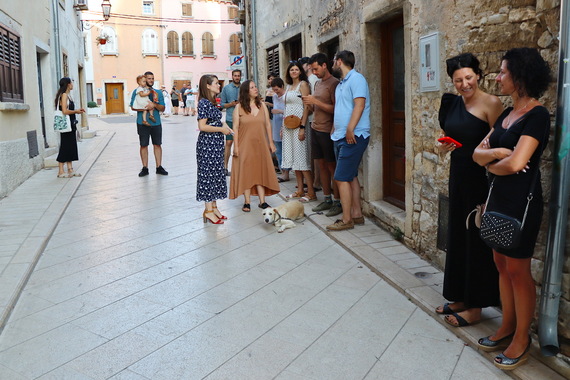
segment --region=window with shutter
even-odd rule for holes
[[[174,31],[169,31],[167,35],[167,54],[172,55],[179,55],[179,39],[178,34]]]
[[[228,18],[233,20],[234,19],[238,17],[238,8],[236,7],[228,7]]]
[[[193,37],[191,33],[189,32],[184,32],[182,36],[182,54],[185,55],[194,55],[193,46]]]
[[[273,73],[280,73],[279,68],[279,46],[277,45],[272,47],[267,50],[267,64],[268,72]]]
[[[230,55],[241,55],[242,53],[240,40],[238,34],[232,34],[229,41],[230,45]]]
[[[208,32],[203,33],[202,42],[202,55],[207,56],[214,56],[214,42],[212,34]]]
[[[192,15],[192,4],[188,3],[183,3],[182,6],[182,16],[189,17],[193,16]]]
[[[23,82],[21,64],[21,43],[20,36],[13,32],[0,26],[0,101],[7,102],[23,102]]]
[[[146,29],[143,33],[142,38],[142,53],[146,55],[158,55],[158,35],[154,30],[150,29]]]

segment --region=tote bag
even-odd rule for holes
[[[71,132],[72,130],[70,120],[70,118],[63,114],[61,110],[57,109],[56,109],[54,113],[54,129],[55,131],[60,133]],[[58,105],[59,103],[59,98],[58,100]]]

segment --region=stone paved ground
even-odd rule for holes
[[[442,275],[370,222],[352,231],[328,234],[321,228],[332,220],[319,215],[282,234],[262,222],[257,207],[247,214],[240,210],[242,199],[221,201],[218,206],[230,217],[224,226],[204,225],[201,219],[202,205],[194,200],[196,175],[195,156],[196,121],[192,117],[175,116],[164,122],[164,166],[171,174],[165,178],[154,174],[154,164],[149,177],[137,178],[140,165],[137,140],[132,118],[92,119],[91,125],[111,140],[92,165],[81,165],[85,175],[61,219],[45,212],[55,228],[39,261],[25,261],[33,270],[0,336],[0,379],[439,379],[501,379],[510,378],[477,352],[426,311],[442,300],[434,295]],[[55,179],[55,171],[44,170],[30,180],[39,193],[44,189],[65,198],[60,189],[78,179]],[[533,378],[558,378],[534,360],[524,371]],[[4,199],[0,210],[7,210],[12,201],[24,204],[35,195],[29,190]],[[29,231],[40,227],[21,222],[17,228],[3,221],[15,236],[34,237]],[[487,326],[471,332],[477,335],[491,330],[499,315],[489,310]],[[14,260],[4,259],[3,278],[16,277]],[[427,271],[433,274],[432,282],[422,282],[413,276],[414,271]],[[16,240],[1,246],[6,259],[10,250],[21,252]],[[273,206],[284,201],[275,195],[267,200]],[[7,300],[7,289],[0,289],[0,296]],[[291,181],[283,192],[293,191]]]

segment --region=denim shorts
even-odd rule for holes
[[[334,175],[334,180],[345,182],[351,182],[354,178],[358,176],[358,169],[364,153],[369,143],[369,137],[365,138],[360,136],[355,136],[356,144],[348,144],[345,138],[334,142],[335,153],[337,160],[336,169]]]

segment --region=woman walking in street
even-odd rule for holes
[[[466,230],[466,220],[475,207],[485,202],[488,192],[488,182],[485,169],[474,162],[472,157],[474,149],[488,133],[503,109],[501,101],[495,96],[483,92],[478,85],[482,75],[478,59],[469,52],[446,60],[448,73],[458,94],[447,93],[443,95],[439,115],[440,125],[445,135],[462,144],[459,148],[453,143],[442,143],[437,147],[444,152],[451,152],[451,161],[449,177],[449,206],[447,251],[444,277],[443,296],[453,303],[446,303],[436,309],[437,314],[445,314],[445,321],[454,327],[463,327],[480,321],[482,307],[499,306],[498,274],[494,264],[491,249],[484,244],[479,235],[479,230],[471,218]]]
[[[203,213],[203,223],[223,224],[227,217],[223,216],[218,209],[216,201],[227,198],[227,186],[224,165],[224,136],[233,132],[222,120],[222,113],[216,106],[215,96],[220,93],[220,85],[216,76],[205,75],[200,78],[199,86],[200,100],[198,106],[198,124],[200,132],[197,141],[196,149],[198,174],[196,200],[205,202],[205,209]]]
[[[230,199],[234,199],[243,194],[245,199],[242,211],[247,212],[251,210],[251,194],[259,197],[258,207],[264,209],[270,206],[265,202],[265,197],[279,193],[280,189],[271,156],[276,150],[272,137],[272,132],[268,109],[260,99],[258,90],[254,82],[250,80],[241,84],[239,91],[239,104],[235,107],[233,115],[234,148],[230,186]]]
[[[63,115],[69,115],[72,130],[69,132],[60,133],[61,141],[57,159],[59,169],[57,178],[68,178],[81,176],[81,174],[74,172],[72,162],[78,160],[77,135],[77,126],[78,122],[75,115],[84,113],[85,109],[81,108],[75,111],[75,104],[70,95],[71,90],[73,90],[73,81],[69,78],[65,77],[60,79],[59,86],[55,99],[55,107],[62,111]],[[64,164],[67,166],[67,174],[65,173]]]

